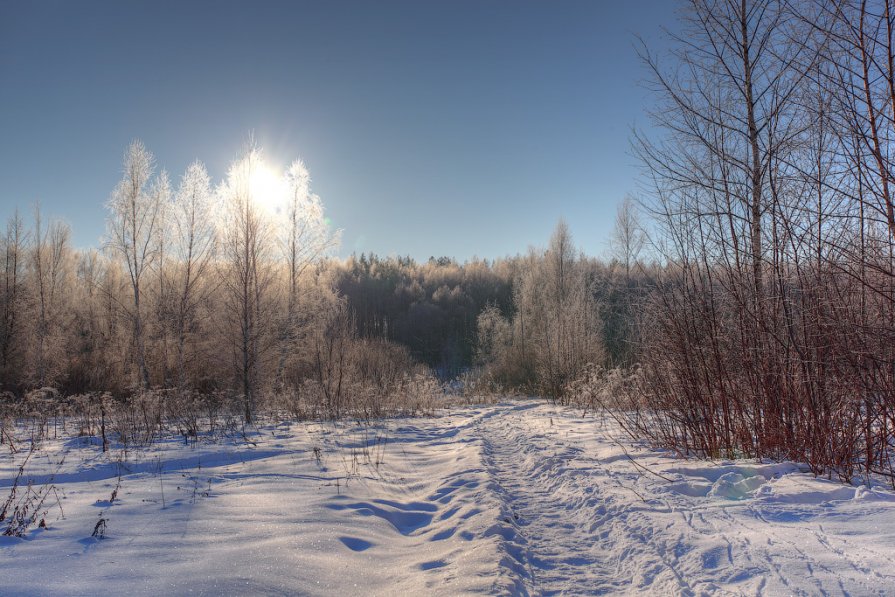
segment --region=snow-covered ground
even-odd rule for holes
[[[881,489],[856,488],[814,478],[793,464],[713,463],[680,460],[621,441],[610,423],[530,400],[452,410],[431,418],[393,420],[369,427],[311,424],[271,426],[244,438],[189,445],[173,440],[123,454],[119,448],[104,456],[96,444],[77,438],[47,442],[31,457],[22,480],[37,488],[50,481],[57,489],[45,502],[47,529],[31,529],[24,538],[0,537],[1,594],[390,594],[721,594],[890,595],[895,593],[895,494]],[[5,500],[24,454],[0,456],[0,503]],[[106,521],[104,540],[91,537],[100,517]]]

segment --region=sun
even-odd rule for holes
[[[259,160],[252,164],[249,179],[249,189],[254,203],[272,214],[277,214],[282,209],[285,197],[285,182],[282,176],[263,161]]]

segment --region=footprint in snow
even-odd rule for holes
[[[433,513],[437,509],[430,504],[416,502],[408,504],[403,504],[386,500],[372,500],[376,503],[361,502],[350,504],[328,504],[327,508],[335,510],[353,510],[364,516],[376,516],[387,521],[400,533],[404,535],[409,535],[413,532],[429,525],[433,518]]]
[[[339,537],[339,539],[346,547],[355,552],[362,552],[374,546],[374,544],[368,541],[354,537]]]

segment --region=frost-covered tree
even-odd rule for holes
[[[282,252],[285,259],[287,284],[286,295],[286,308],[280,333],[280,353],[276,375],[277,385],[281,386],[287,362],[291,353],[295,350],[301,324],[300,311],[300,278],[308,266],[315,262],[329,249],[338,244],[339,234],[331,230],[324,216],[323,206],[319,196],[310,191],[310,172],[301,160],[295,160],[286,173],[285,180],[286,204],[285,209],[285,219],[279,223],[279,239]]]
[[[581,372],[586,364],[602,360],[602,350],[599,315],[583,262],[577,255],[570,232],[564,221],[560,221],[555,228],[548,249],[542,259],[535,261],[534,266],[524,273],[520,282],[520,302],[517,309],[527,316],[529,344],[534,352],[541,388],[553,398],[561,398],[567,384]]]
[[[526,258],[520,261],[514,289],[515,312],[510,330],[495,309],[486,309],[478,319],[479,351],[490,363],[496,381],[515,385],[526,383],[554,399],[561,399],[568,384],[581,374],[586,364],[603,362],[603,350],[599,312],[589,277],[587,262],[578,256],[566,223],[560,220],[554,232],[547,250],[542,252],[532,250]]]
[[[64,344],[66,340],[65,333],[68,319],[66,294],[69,280],[71,259],[69,246],[70,230],[67,224],[57,221],[45,224],[39,206],[35,206],[34,215],[34,237],[29,256],[29,275],[31,304],[33,313],[31,320],[31,363],[30,372],[34,383],[40,387],[52,385],[63,371]]]
[[[120,377],[120,355],[126,350],[128,333],[123,338],[118,321],[120,313],[118,292],[123,287],[116,278],[117,266],[97,250],[89,250],[76,255],[75,281],[71,302],[74,335],[70,340],[70,368],[68,372],[68,387],[75,392],[117,389]]]
[[[171,205],[172,193],[170,180],[167,172],[163,170],[153,181],[150,187],[150,193],[159,199],[159,223],[154,240],[156,247],[156,258],[151,270],[153,274],[150,281],[152,319],[148,323],[150,344],[149,351],[151,356],[150,362],[158,364],[158,379],[167,387],[171,382],[172,371],[170,355],[172,342],[172,322],[176,319],[175,314],[176,293],[173,274],[176,269],[176,260],[170,253]]]
[[[245,420],[250,423],[261,380],[262,359],[269,347],[269,323],[272,316],[269,291],[274,279],[274,273],[271,265],[273,242],[270,220],[260,203],[264,199],[256,196],[260,188],[252,182],[264,166],[260,150],[253,148],[229,167],[227,177],[219,190],[224,206],[224,217],[221,223],[221,252],[223,271],[224,306],[229,326],[228,335],[233,352],[234,364],[244,400]]]
[[[125,152],[123,177],[116,187],[107,205],[108,211],[106,246],[111,253],[123,263],[130,289],[130,299],[126,310],[132,324],[133,348],[141,387],[150,386],[150,376],[147,362],[145,338],[145,280],[150,269],[158,259],[159,249],[156,237],[161,227],[165,185],[153,184],[154,160],[153,156],[140,141],[133,141]]]
[[[210,180],[204,165],[197,161],[190,165],[184,174],[170,210],[172,252],[176,269],[175,281],[174,333],[176,340],[176,362],[179,387],[184,388],[187,384],[186,368],[187,340],[198,327],[200,305],[206,299],[209,292],[216,286],[208,277],[212,270],[216,243],[215,216],[215,202]]]
[[[639,223],[635,201],[631,195],[627,195],[617,209],[614,230],[610,241],[613,257],[619,261],[624,268],[626,281],[630,279],[631,269],[640,255],[646,239],[644,232]]]

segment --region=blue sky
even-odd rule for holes
[[[297,156],[305,160],[332,222],[343,231],[342,255],[361,251],[414,256],[498,257],[545,244],[557,219],[566,218],[579,245],[592,255],[604,251],[618,201],[637,187],[638,168],[628,146],[632,127],[645,127],[649,95],[642,84],[645,73],[634,51],[636,34],[655,46],[661,43],[660,26],[674,27],[675,3],[664,0],[523,2],[519,1],[293,2],[0,2],[0,216],[5,220],[17,206],[26,212],[39,199],[45,211],[71,222],[77,247],[97,246],[104,229],[104,203],[120,175],[122,151],[133,138],[141,138],[176,182],[190,161],[201,158],[218,181],[252,134],[272,164],[284,166]]]

